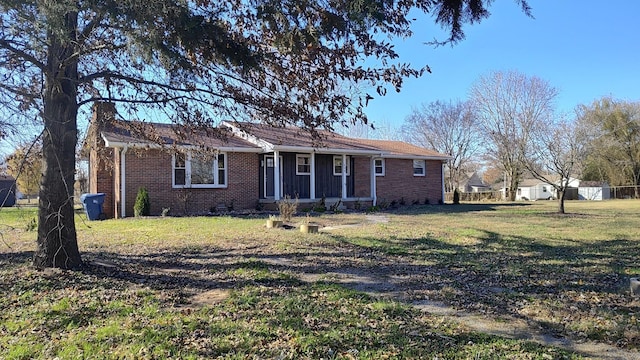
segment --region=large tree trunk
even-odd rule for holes
[[[78,78],[77,59],[71,59],[74,53],[77,22],[77,13],[67,13],[64,18],[68,38],[60,38],[55,34],[50,34],[44,100],[43,119],[44,123],[43,144],[43,175],[39,192],[39,215],[37,249],[33,261],[36,268],[53,267],[68,269],[76,269],[83,266],[77,243],[74,216],[74,197],[75,149],[77,141],[77,82]]]

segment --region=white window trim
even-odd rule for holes
[[[176,154],[172,154],[172,188],[178,189],[187,188],[228,188],[228,165],[229,159],[226,152],[221,152],[217,153],[213,160],[213,164],[211,169],[214,180],[214,184],[191,184],[191,163],[192,155],[190,151],[185,154],[185,185],[177,185],[175,182],[175,174],[176,166],[175,168]],[[219,168],[218,155],[224,155],[224,168]],[[224,184],[220,184],[219,170],[224,170]]]
[[[296,157],[296,175],[311,175],[311,155],[309,154],[297,154]],[[309,171],[307,172],[301,172],[300,173],[299,168],[302,164],[309,167]],[[305,158],[308,160],[306,164],[303,164],[299,162],[301,158]]]
[[[333,158],[333,175],[336,176],[341,176],[343,172],[336,172],[336,160],[342,161],[343,158],[342,155],[334,155]],[[346,176],[350,176],[350,156],[346,156]]]
[[[426,161],[424,160],[418,159],[414,159],[412,162],[413,176],[418,177],[418,176],[422,177],[426,176]],[[422,165],[419,168],[423,169],[421,174],[416,174],[415,172],[416,166],[416,162],[418,162]]]
[[[374,172],[375,176],[385,176],[385,171],[386,173],[385,166],[385,159],[383,158],[375,158],[374,161]],[[377,161],[380,161],[382,170],[382,172],[377,174],[376,169],[378,167],[376,164]]]

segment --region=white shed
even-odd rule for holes
[[[610,189],[608,183],[604,182],[596,181],[581,181],[578,190],[578,196],[580,200],[605,200],[610,199]]]

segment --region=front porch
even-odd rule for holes
[[[364,207],[363,202],[368,206],[375,205],[376,197],[375,156],[368,154],[354,154],[284,152],[276,151],[261,155],[260,164],[260,190],[259,203],[268,208],[287,196],[291,198],[297,198],[300,205],[311,207],[319,205],[324,200],[326,209],[339,202],[346,208]]]
[[[298,210],[300,211],[313,210],[320,206],[323,200],[325,205],[326,210],[331,210],[335,205],[339,203],[338,210],[352,209],[359,210],[365,210],[375,205],[372,197],[356,198],[352,197],[344,199],[337,197],[330,197],[332,198],[308,199],[310,198],[302,199],[297,199],[298,203]],[[272,198],[260,199],[259,203],[264,210],[273,211],[278,211],[278,202],[283,200],[276,200]]]

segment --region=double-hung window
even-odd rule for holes
[[[426,172],[426,167],[425,160],[413,160],[413,175],[416,176],[425,176]]]
[[[342,166],[343,166],[342,162],[343,158],[342,155],[338,155],[333,157],[333,172],[334,176],[341,176],[342,174]],[[346,158],[346,175],[349,176],[350,174],[350,158],[348,155]]]
[[[296,157],[296,175],[310,175],[311,173],[311,156],[306,154],[298,154]]]
[[[178,188],[190,187],[193,188],[222,188],[227,186],[227,161],[225,153],[208,154],[194,153],[178,153],[173,156],[173,187]]]
[[[375,176],[384,176],[385,174],[385,163],[383,158],[378,158],[374,159],[374,170]]]

